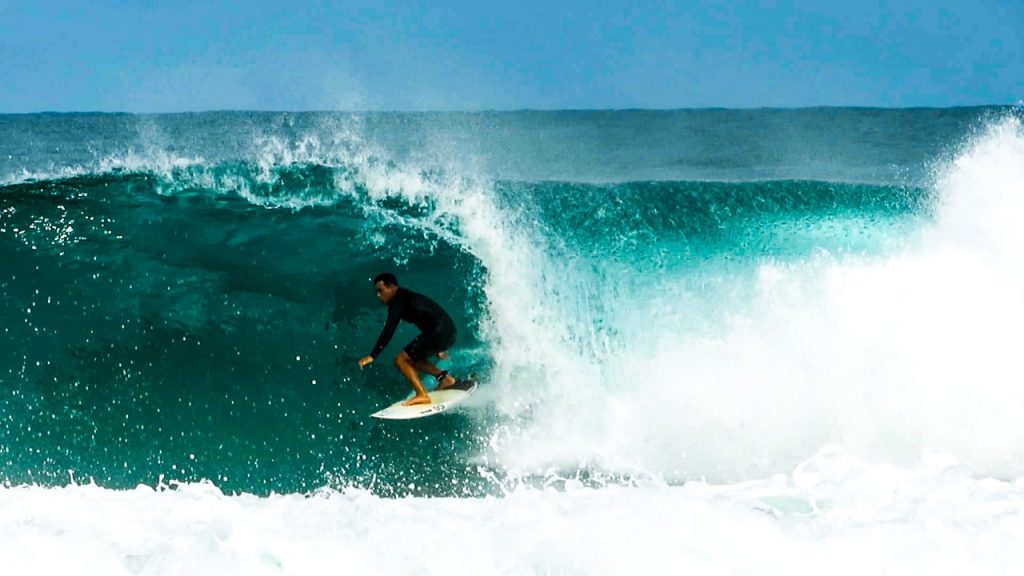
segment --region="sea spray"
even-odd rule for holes
[[[871,253],[844,249],[850,231],[865,224],[856,213],[843,225],[843,213],[829,217],[835,236],[818,235],[819,249],[803,254],[733,256],[705,244],[702,256],[651,269],[649,262],[665,262],[657,243],[630,253],[629,267],[611,258],[584,272],[574,268],[576,253],[557,253],[537,265],[561,272],[565,289],[543,293],[538,305],[568,308],[557,317],[580,335],[609,320],[616,328],[604,331],[613,344],[582,351],[564,344],[559,348],[582,368],[558,381],[523,384],[544,388],[547,401],[535,408],[527,424],[503,433],[493,456],[509,468],[530,473],[582,467],[616,472],[636,471],[678,481],[706,478],[721,482],[770,474],[794,465],[823,444],[838,443],[877,460],[912,463],[924,448],[949,451],[979,473],[1018,477],[1024,438],[1013,423],[1022,374],[1013,351],[1024,321],[1020,288],[1019,227],[1012,221],[1024,182],[1019,170],[1024,164],[1018,120],[1003,119],[969,142],[953,161],[938,169],[930,189],[937,211],[870,219],[879,242]],[[579,313],[579,302],[598,299],[595,308],[615,315],[598,319]],[[780,222],[767,213],[744,224],[770,230]],[[814,231],[823,218],[806,214],[802,228]],[[676,242],[684,251],[694,243],[684,236]],[[797,244],[803,239],[789,227],[790,238]],[[614,247],[615,238],[595,240]]]

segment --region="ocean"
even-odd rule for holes
[[[1024,370],[1017,355],[1024,330],[1024,119],[1016,107],[972,108],[380,113],[0,114],[0,565],[5,574],[492,574],[1007,574],[1024,565]],[[401,423],[368,416],[411,391],[390,361],[417,332],[404,325],[376,364],[358,369],[382,328],[387,310],[375,299],[371,278],[382,271],[443,304],[460,329],[445,369],[479,379],[480,391],[452,413]]]

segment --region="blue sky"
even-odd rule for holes
[[[0,0],[0,112],[65,111],[192,111],[216,109],[303,110],[430,110],[733,107],[845,105],[868,106],[940,106],[1019,103],[1024,97],[1024,2],[981,0],[869,0],[854,2],[766,1],[711,2],[541,1],[493,2],[445,0],[413,2],[360,1],[214,2]]]

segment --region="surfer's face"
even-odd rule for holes
[[[391,286],[387,286],[383,281],[379,281],[375,284],[376,290],[376,294],[379,300],[384,304],[388,304],[394,296],[397,291],[398,287],[397,285]]]

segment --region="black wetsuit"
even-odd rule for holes
[[[399,287],[393,298],[388,304],[388,314],[386,323],[370,355],[375,360],[391,340],[400,320],[415,324],[422,333],[412,340],[404,349],[413,360],[424,360],[450,348],[455,343],[456,329],[451,318],[443,308],[430,298],[407,289]]]

